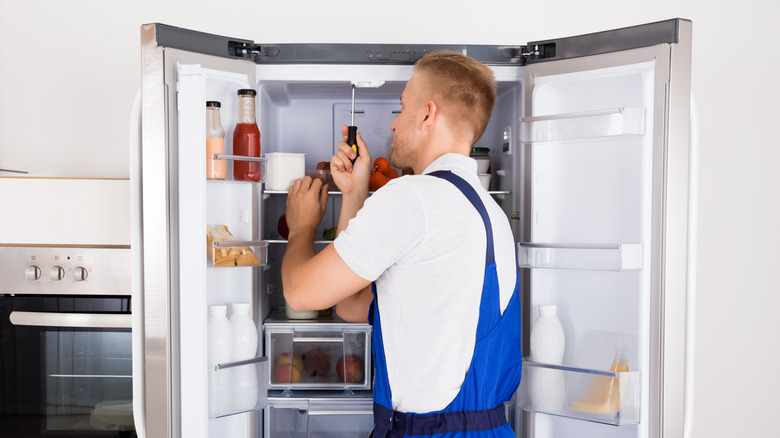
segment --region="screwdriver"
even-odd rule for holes
[[[355,85],[353,82],[352,87],[352,96],[351,119],[351,124],[348,128],[348,133],[347,144],[352,147],[356,154],[355,159],[350,159],[353,165],[359,154],[358,149],[356,144],[356,140],[357,128],[354,123],[355,103]]]

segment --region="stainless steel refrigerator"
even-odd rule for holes
[[[498,81],[498,99],[489,126],[475,146],[489,148],[492,195],[505,210],[514,229],[523,303],[524,356],[529,356],[529,338],[541,304],[556,304],[566,340],[562,365],[524,361],[523,380],[507,410],[518,437],[682,437],[686,417],[689,311],[687,305],[689,214],[691,21],[671,20],[516,46],[392,44],[265,44],[157,24],[141,26],[142,86],[131,133],[137,138],[132,149],[134,297],[134,409],[139,436],[162,437],[233,436],[365,436],[371,428],[370,363],[358,385],[335,377],[326,384],[273,380],[280,354],[307,345],[326,345],[335,364],[338,354],[370,352],[370,327],[344,324],[332,315],[309,321],[285,319],[279,269],[286,241],[277,233],[277,222],[284,211],[284,191],[266,190],[262,182],[208,181],[206,175],[206,101],[220,100],[230,176],[232,130],[236,122],[237,89],[257,90],[256,113],[264,155],[273,152],[305,153],[306,170],[330,159],[341,137],[340,126],[351,123],[351,84],[356,84],[355,120],[374,157],[388,156],[392,137],[389,126],[400,108],[399,97],[417,59],[432,50],[457,50],[491,66]],[[207,365],[207,306],[250,301],[259,335],[257,360],[213,369]],[[262,384],[255,407],[209,415],[209,374],[237,368],[253,369]],[[211,267],[205,229],[214,223],[228,226],[240,243],[260,256],[254,267]],[[561,380],[562,405],[547,407],[533,402],[534,378],[546,372]],[[328,211],[319,232],[335,225],[340,204],[339,192],[330,192]]]

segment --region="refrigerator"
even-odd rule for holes
[[[400,96],[418,58],[434,50],[456,50],[491,66],[498,82],[496,106],[487,129],[475,146],[489,148],[492,196],[506,212],[514,232],[523,309],[523,380],[506,412],[518,437],[597,437],[638,438],[682,436],[690,413],[690,311],[687,303],[689,268],[691,61],[692,22],[673,19],[596,33],[513,45],[342,44],[268,44],[158,24],[141,26],[142,82],[131,123],[132,239],[133,258],[134,412],[139,437],[366,436],[371,428],[371,367],[368,359],[362,381],[349,383],[342,376],[325,384],[273,380],[282,353],[307,345],[324,346],[332,363],[349,352],[370,357],[370,327],[323,315],[312,321],[286,319],[279,270],[286,242],[276,228],[285,204],[285,191],[266,190],[263,182],[231,181],[231,139],[237,116],[237,89],[256,89],[256,111],[263,157],[272,152],[304,153],[307,172],[330,158],[341,138],[340,127],[351,122],[351,87],[356,85],[354,119],[373,157],[388,157],[393,134],[388,127],[400,109]],[[258,358],[241,364],[208,365],[207,322],[209,305],[249,302],[258,332]],[[255,406],[212,413],[209,408],[209,375],[244,367],[257,375],[260,385]],[[530,335],[543,304],[555,304],[566,341],[561,364],[536,363],[529,355]],[[214,224],[226,225],[241,245],[252,249],[260,261],[253,266],[212,267],[205,229]],[[226,181],[206,180],[206,101],[220,101],[229,174]],[[554,406],[535,403],[531,394],[547,374],[558,380],[563,403]],[[337,224],[340,193],[332,188],[319,233]],[[328,240],[317,240],[315,250],[324,248]]]

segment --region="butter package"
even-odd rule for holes
[[[250,247],[244,246],[233,246],[225,245],[215,246],[215,242],[239,242],[230,232],[226,225],[218,225],[207,227],[207,252],[211,265],[220,267],[229,266],[246,266],[259,265],[260,262]]]

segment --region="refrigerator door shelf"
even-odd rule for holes
[[[615,108],[602,110],[521,118],[520,125],[521,143],[531,143],[555,141],[578,140],[629,135],[643,136],[645,127],[645,108]]]
[[[210,405],[213,409],[210,413],[210,418],[220,418],[242,413],[261,410],[267,407],[267,388],[265,384],[268,373],[268,357],[256,357],[247,360],[218,364],[210,372]]]
[[[221,159],[232,161],[242,161],[255,162],[260,163],[260,171],[261,179],[258,181],[233,181],[239,183],[264,183],[266,179],[267,157],[252,157],[237,155],[218,154],[214,154],[208,158],[212,158],[216,160]],[[222,181],[220,180],[211,180],[214,181]],[[232,171],[228,174],[232,175]]]
[[[520,242],[517,246],[518,267],[523,268],[587,269],[592,270],[637,270],[642,269],[643,261],[643,244],[553,244]]]
[[[637,424],[640,417],[640,371],[604,371],[533,362],[525,358],[523,364],[523,378],[515,396],[517,409],[528,411],[617,426],[624,425]],[[555,400],[557,390],[559,399]]]
[[[256,267],[265,266],[267,263],[268,241],[253,240],[255,241],[227,241],[213,242],[208,264],[209,267],[243,267],[252,266]]]

